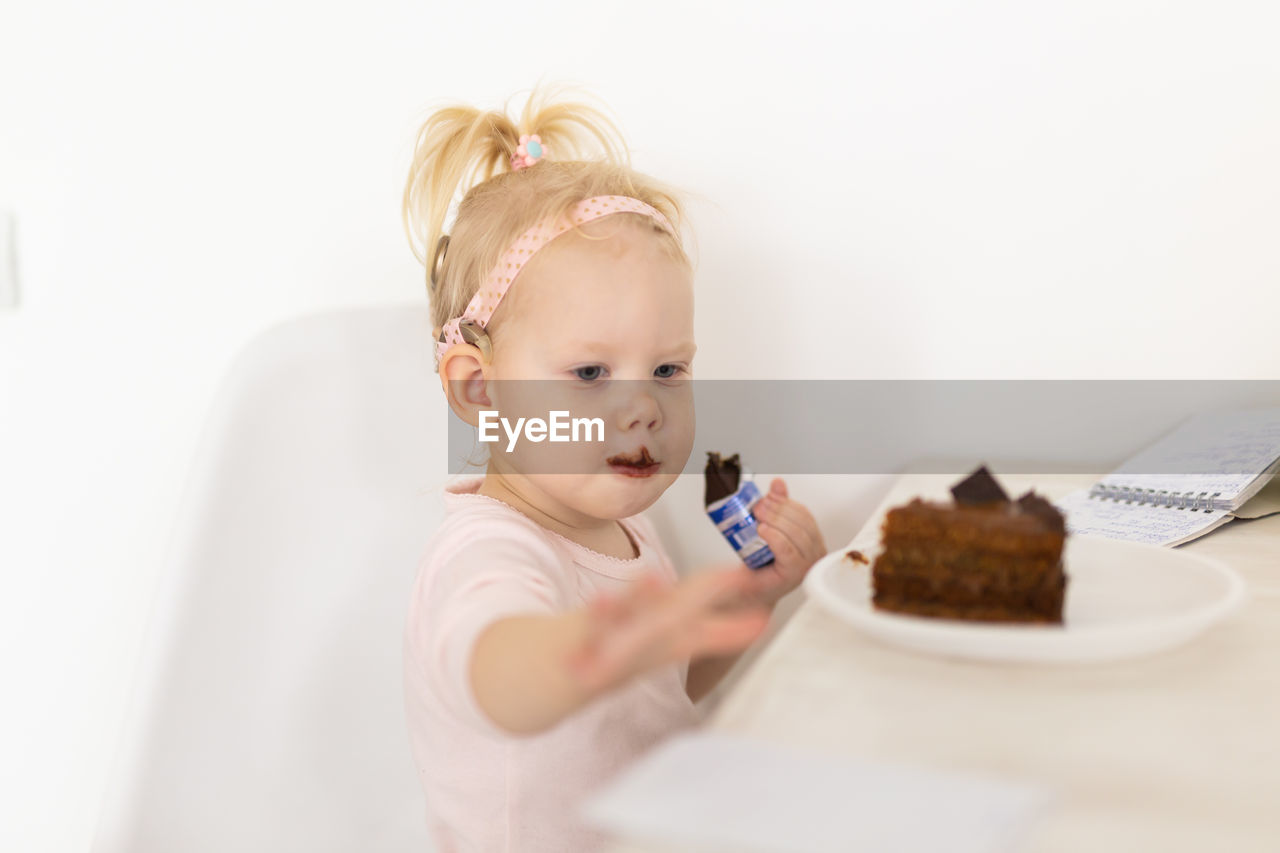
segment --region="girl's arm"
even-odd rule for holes
[[[767,627],[770,611],[751,600],[752,578],[746,569],[729,572],[704,572],[673,584],[656,575],[645,576],[621,598],[600,597],[587,607],[555,615],[520,615],[501,618],[478,634],[471,657],[470,676],[476,701],[495,724],[515,734],[532,734],[551,727],[598,696],[653,668],[694,657],[740,653]]]

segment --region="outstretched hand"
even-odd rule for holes
[[[644,575],[621,596],[599,595],[588,605],[585,636],[567,659],[569,670],[585,688],[605,690],[645,671],[678,660],[734,654],[747,648],[767,627],[775,603],[801,583],[812,565],[828,551],[812,513],[802,504],[790,499],[784,481],[775,477],[767,494],[753,506],[759,533],[775,555],[774,563],[752,571],[741,563],[709,569],[674,583],[654,574]]]
[[[655,574],[643,575],[623,596],[598,595],[588,607],[586,638],[569,656],[569,669],[582,685],[593,690],[604,690],[660,665],[707,655],[726,655],[742,651],[767,628],[772,609],[761,605],[754,591],[755,581],[751,571],[740,565],[729,570],[709,570],[673,583]]]

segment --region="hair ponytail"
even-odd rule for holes
[[[631,170],[629,153],[615,124],[601,111],[579,100],[560,100],[564,86],[533,89],[517,121],[504,111],[486,111],[456,103],[433,110],[419,128],[403,195],[402,220],[412,251],[425,268],[433,322],[438,329],[449,319],[461,313],[503,251],[515,237],[544,216],[561,214],[582,198],[612,194],[633,196],[659,209],[680,230],[683,210],[675,192],[653,179]],[[547,152],[547,158],[513,173],[511,163],[522,134],[538,134]],[[433,287],[437,245],[448,226],[451,236]],[[674,255],[689,263],[678,238],[670,238]],[[455,201],[458,211],[451,227],[445,221]]]

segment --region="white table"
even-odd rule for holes
[[[943,768],[984,771],[1047,785],[1058,793],[1056,804],[1034,827],[1024,848],[1031,853],[1091,851],[1280,851],[1280,515],[1251,521],[1237,520],[1182,548],[1221,559],[1241,574],[1248,586],[1248,600],[1232,616],[1180,648],[1131,661],[1073,666],[981,663],[942,659],[878,644],[806,600],[707,721],[709,728],[802,747],[817,747],[853,757],[905,761]],[[876,543],[885,511],[916,496],[944,498],[955,476],[908,474],[897,482],[849,547]],[[1014,496],[1032,486],[1053,499],[1088,484],[1094,478],[1074,475],[999,478]],[[625,842],[614,846],[615,853],[660,850]]]

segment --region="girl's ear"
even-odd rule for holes
[[[442,357],[439,366],[439,373],[446,398],[453,411],[465,422],[472,426],[479,426],[479,410],[494,408],[487,392],[487,381],[483,367],[484,361],[480,349],[470,344],[457,344],[449,349]]]

